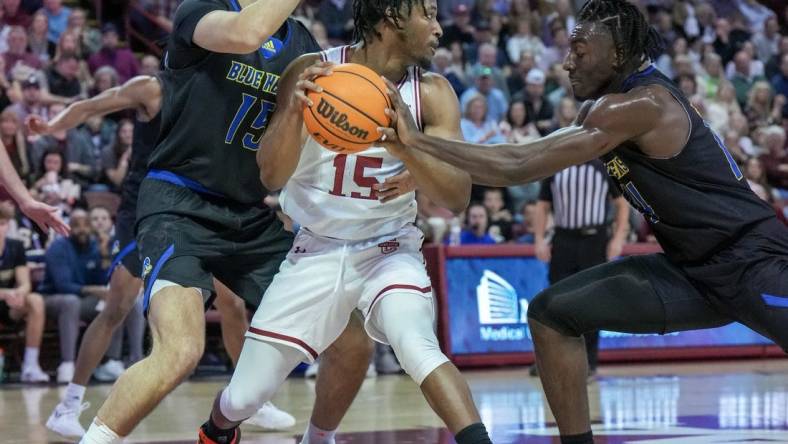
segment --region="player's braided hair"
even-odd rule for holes
[[[402,30],[401,21],[407,18],[415,6],[419,6],[424,8],[423,0],[354,0],[353,8],[354,28],[354,41],[361,41],[367,44],[369,39],[381,37],[379,32],[375,28],[382,20],[391,19],[398,28]],[[405,7],[405,16],[400,16],[399,12],[404,5]]]
[[[578,14],[578,22],[598,22],[604,25],[611,33],[620,64],[619,68],[638,66],[647,59],[654,60],[661,54],[664,48],[664,41],[655,29],[647,23],[646,19],[639,9],[633,4],[625,0],[589,0],[581,9]]]

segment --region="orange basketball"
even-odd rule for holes
[[[389,126],[390,120],[383,110],[390,105],[386,85],[376,72],[360,64],[347,63],[335,65],[331,75],[319,77],[314,82],[323,88],[322,93],[310,92],[308,96],[314,105],[305,107],[303,114],[304,122],[309,133],[321,146],[338,153],[348,154],[366,150],[380,138],[377,128],[381,126]]]

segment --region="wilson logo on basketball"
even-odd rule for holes
[[[355,137],[366,139],[369,135],[368,131],[359,128],[350,124],[348,120],[347,114],[336,111],[334,106],[321,97],[316,111],[323,117],[329,120],[330,123],[337,128]]]

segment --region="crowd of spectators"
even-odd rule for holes
[[[38,199],[60,208],[75,230],[70,239],[57,239],[37,228],[19,212],[9,219],[8,237],[22,241],[33,275],[45,268],[26,293],[41,292],[47,309],[63,324],[88,320],[100,308],[101,292],[95,289],[106,284],[105,267],[110,254],[111,222],[85,224],[86,212],[97,208],[112,217],[112,204],[104,208],[89,197],[117,193],[128,166],[134,130],[133,114],[123,112],[91,119],[78,128],[44,137],[28,133],[24,119],[33,114],[49,119],[75,100],[92,97],[139,74],[158,70],[158,55],[129,49],[125,25],[129,24],[153,41],[169,32],[179,0],[134,0],[120,17],[108,16],[97,22],[94,11],[81,8],[79,1],[47,0],[0,0],[0,138],[21,177]],[[653,63],[679,86],[736,158],[756,195],[773,205],[777,214],[784,218],[788,189],[788,5],[778,0],[635,0],[665,40],[666,52]],[[448,78],[457,95],[462,114],[461,127],[465,140],[486,144],[528,142],[570,124],[578,111],[562,61],[568,49],[570,35],[581,0],[439,0],[439,18],[443,31],[441,46],[434,55],[432,70]],[[480,243],[533,243],[532,219],[540,188],[539,182],[501,189],[474,187],[472,204],[459,218],[418,194],[420,224],[429,242],[455,244]],[[350,42],[353,35],[352,0],[304,0],[295,12],[324,48]],[[640,216],[632,212],[628,241],[654,242]],[[71,331],[61,332],[62,377],[67,379],[74,346]],[[140,358],[141,335],[131,327],[128,361]],[[71,266],[82,265],[84,269],[63,270],[54,263],[67,254]],[[111,352],[113,364],[122,360],[117,347]],[[32,356],[30,375],[36,374]],[[0,289],[0,300],[10,298]]]

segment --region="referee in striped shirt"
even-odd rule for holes
[[[554,284],[561,280],[585,269],[603,263],[620,255],[629,230],[629,206],[600,160],[596,159],[583,164],[570,167],[543,181],[533,223],[537,258],[549,263],[549,283]],[[590,375],[596,372],[599,334],[585,334]],[[551,211],[554,217],[555,230],[551,247],[545,236],[548,217]],[[609,208],[615,210],[615,217],[611,218],[608,213]],[[535,364],[530,370],[533,375],[536,371]]]

